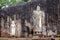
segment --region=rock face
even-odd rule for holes
[[[15,24],[16,24],[16,36],[18,36],[18,37],[22,35],[24,35],[23,31],[25,26],[29,26],[31,32],[31,29],[33,29],[34,32],[36,32],[37,31],[38,33],[37,34],[40,32],[41,33],[42,32],[45,35],[48,34],[48,31],[51,30],[55,32],[56,31],[56,33],[58,33],[60,35],[60,31],[59,30],[60,30],[60,21],[58,20],[58,9],[57,8],[58,3],[57,0],[54,0],[52,1],[52,0],[36,0],[36,1],[32,0],[32,1],[22,5],[14,6],[14,7],[8,7],[8,8],[0,9],[0,18],[1,20],[0,20],[1,22],[0,23],[1,28],[0,31],[3,31],[7,33],[10,34],[10,25],[11,25],[11,22],[13,20],[15,21]],[[25,24],[25,21],[26,21],[26,24]],[[37,6],[39,6],[38,8]],[[39,5],[39,4],[41,4]],[[42,9],[40,10],[40,9]],[[60,9],[59,9],[60,10]],[[60,16],[60,15],[59,16]],[[22,32],[21,31],[22,31]],[[21,34],[22,33],[22,34]],[[33,33],[32,34],[33,34]],[[35,35],[36,35],[36,34]]]
[[[16,30],[16,35],[17,37],[21,37],[22,30],[21,21],[22,20],[17,20],[16,27],[17,25]]]

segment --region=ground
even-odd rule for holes
[[[50,38],[0,38],[0,40],[50,40]],[[60,40],[60,36],[59,38],[55,38],[55,40]]]

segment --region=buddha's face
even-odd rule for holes
[[[14,20],[13,22],[12,20],[12,24],[15,24]]]

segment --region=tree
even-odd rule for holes
[[[27,2],[29,0],[0,0],[0,9],[4,6],[8,5],[9,6],[13,6],[19,3]]]

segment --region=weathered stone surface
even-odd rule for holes
[[[44,30],[43,31],[43,33],[45,33],[45,30],[46,30],[46,32],[48,34],[48,32],[47,31],[52,30],[52,31],[57,31],[56,33],[60,34],[60,21],[58,20],[60,15],[58,16],[58,10],[60,10],[60,9],[57,8],[57,5],[58,5],[58,0],[53,0],[53,1],[52,0],[37,0],[37,1],[33,1],[25,4],[22,4],[23,5],[13,6],[13,7],[8,7],[8,8],[0,9],[0,18],[3,18],[3,20],[1,20],[2,22],[1,23],[2,23],[1,28],[4,31],[3,29],[6,29],[4,27],[6,27],[5,23],[3,23],[5,21],[6,22],[6,17],[8,17],[9,16],[9,19],[10,21],[9,21],[9,26],[10,26],[12,19],[14,19],[14,21],[16,22],[18,18],[20,20],[21,19],[21,23],[23,28],[25,26],[25,19],[27,21],[27,24],[29,24],[30,25],[31,24],[33,26],[33,21],[30,21],[31,18],[32,18],[33,15],[32,14],[33,14],[33,10],[36,10],[37,5],[39,5],[40,7],[41,7],[41,10],[44,10],[45,13],[45,20],[44,20],[44,16],[42,20],[44,20],[42,23],[43,23],[44,26],[44,21],[45,21],[45,27],[46,27],[46,29],[43,27]],[[17,17],[15,18],[14,15],[16,15]],[[17,15],[19,15],[20,14],[20,18]],[[16,24],[19,24],[19,23],[16,23]],[[57,29],[54,28],[56,27]],[[40,6],[39,4],[41,4]],[[39,15],[37,17],[38,18]],[[22,28],[22,30],[24,29]],[[35,21],[38,22],[38,21]],[[3,20],[5,20],[3,21]],[[48,25],[50,25],[48,26]],[[42,14],[43,15],[43,14]],[[8,23],[7,24],[8,24]],[[37,23],[38,24],[38,23]],[[5,26],[4,25],[5,25]]]

